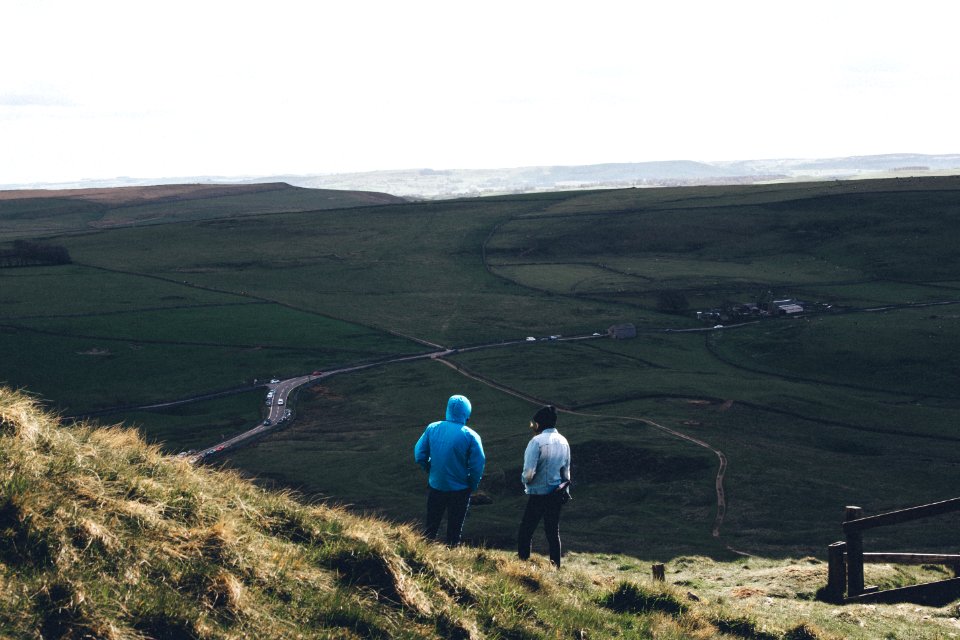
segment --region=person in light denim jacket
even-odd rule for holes
[[[561,545],[559,531],[559,521],[562,504],[559,488],[570,481],[571,452],[568,442],[555,428],[557,418],[556,409],[550,404],[537,411],[530,423],[530,427],[536,434],[527,445],[524,456],[522,480],[528,500],[518,534],[518,554],[521,560],[529,559],[531,551],[532,537],[541,519],[544,523],[544,528],[549,548],[551,562],[559,569],[561,561]]]
[[[472,412],[472,405],[464,395],[453,395],[448,400],[445,420],[429,424],[414,447],[414,459],[428,474],[429,490],[427,504],[427,515],[423,533],[428,537],[435,540],[445,511],[447,518],[446,542],[449,547],[457,546],[461,539],[463,526],[470,504],[470,496],[477,489],[485,467],[485,456],[480,436],[466,424]]]

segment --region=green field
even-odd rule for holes
[[[826,544],[840,538],[843,506],[857,503],[871,513],[953,497],[960,475],[960,367],[953,359],[960,345],[960,179],[933,178],[758,186],[573,192],[421,203],[339,201],[325,208],[310,191],[242,194],[107,204],[67,198],[0,201],[0,249],[21,238],[67,247],[73,264],[0,269],[0,381],[37,393],[65,415],[128,407],[101,419],[134,424],[171,452],[206,446],[259,421],[262,399],[252,380],[296,375],[429,350],[427,343],[458,347],[544,336],[602,333],[613,323],[634,322],[639,336],[632,340],[542,341],[460,353],[447,359],[460,370],[430,360],[333,376],[298,395],[295,423],[226,460],[258,478],[408,522],[421,517],[425,479],[412,461],[412,447],[426,423],[438,419],[451,392],[470,396],[489,457],[484,504],[475,506],[466,529],[470,540],[510,548],[523,504],[518,478],[528,419],[541,400],[564,408],[559,425],[574,446],[575,500],[564,516],[564,541],[570,548],[668,558],[693,553],[722,557],[734,550],[771,556],[824,553]],[[765,318],[712,330],[694,312],[764,297],[801,299],[817,310],[797,318]],[[919,526],[870,534],[868,548],[947,551],[950,526]],[[729,461],[724,483],[727,506],[719,537],[713,537],[718,459],[712,447]],[[229,389],[246,393],[150,412],[128,408]],[[686,309],[664,309],[664,292],[683,297]],[[709,448],[678,437],[669,430],[703,441]]]

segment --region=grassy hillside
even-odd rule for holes
[[[297,188],[281,182],[249,185],[208,185],[204,184],[57,190],[18,190],[0,191],[0,237],[31,237],[144,224],[152,225],[183,221],[220,218],[242,215],[297,211],[308,211],[396,203],[404,200],[387,194]]]
[[[755,559],[727,564],[696,557],[677,558],[668,568],[667,584],[651,582],[646,561],[622,555],[571,554],[562,570],[552,571],[542,559],[521,563],[506,552],[465,547],[453,551],[424,541],[412,529],[263,490],[232,473],[192,467],[146,444],[136,432],[118,427],[62,426],[29,396],[0,387],[0,635],[9,638],[425,638],[685,638],[718,639],[943,638],[955,632],[958,623],[952,608],[832,606],[811,599],[826,577],[823,563],[809,558],[777,563]],[[936,567],[908,574],[880,566],[868,577],[886,586],[937,575]]]
[[[629,189],[328,209],[295,205],[309,190],[236,194],[225,200],[138,203],[119,213],[123,226],[76,226],[95,202],[67,198],[17,214],[20,226],[0,237],[4,247],[42,218],[45,232],[28,238],[65,246],[73,264],[0,269],[0,381],[38,393],[58,411],[74,415],[234,388],[239,395],[162,410],[127,410],[110,418],[137,426],[168,453],[208,445],[257,422],[264,403],[251,382],[425,351],[424,343],[461,346],[533,336],[589,334],[626,320],[639,328],[636,340],[541,341],[331,377],[299,395],[294,425],[227,459],[230,465],[260,478],[407,523],[421,517],[424,480],[410,459],[412,444],[454,391],[474,399],[474,421],[490,452],[490,472],[481,488],[492,502],[474,510],[467,531],[473,542],[509,547],[522,501],[516,479],[529,417],[541,401],[562,406],[561,428],[573,443],[578,500],[563,524],[568,549],[632,554],[665,560],[694,553],[723,560],[740,551],[769,558],[820,556],[839,535],[844,505],[859,504],[868,514],[953,497],[960,478],[956,426],[960,417],[960,371],[950,355],[958,351],[960,179],[942,178],[690,189]],[[805,316],[749,322],[698,323],[694,312],[765,296],[814,302]],[[867,538],[868,550],[945,551],[953,546],[949,526],[881,530]],[[726,512],[715,537],[719,453],[724,455]]]

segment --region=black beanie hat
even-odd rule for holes
[[[551,405],[547,405],[538,410],[533,417],[533,421],[537,423],[541,429],[553,428],[556,424],[557,420],[557,416],[555,407]]]

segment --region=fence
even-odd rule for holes
[[[960,573],[960,554],[882,553],[864,553],[863,548],[863,532],[867,530],[960,511],[960,497],[949,500],[866,517],[861,507],[847,507],[843,528],[847,541],[835,542],[828,547],[829,567],[828,583],[826,590],[827,599],[837,602],[912,602],[924,604],[941,602],[945,604],[960,595],[960,578],[956,578],[881,591],[877,587],[864,585],[864,563],[919,564],[936,564],[953,565],[955,574]]]

